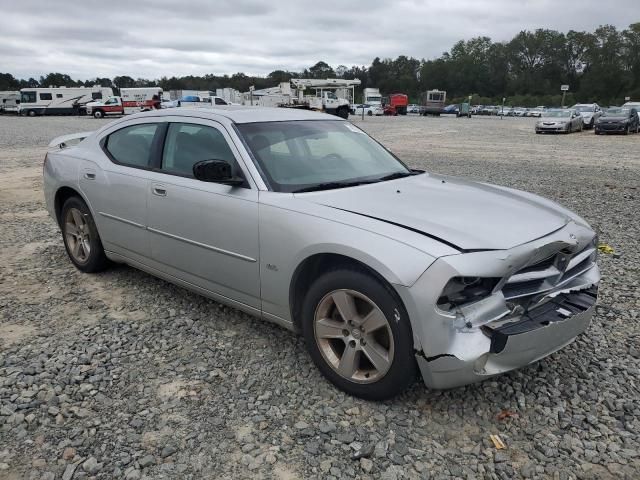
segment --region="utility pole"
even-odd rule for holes
[[[569,89],[569,85],[561,85],[562,97],[562,103],[561,107],[564,108],[565,102],[566,93]]]

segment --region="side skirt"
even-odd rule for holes
[[[290,331],[295,331],[293,323],[275,315],[263,312],[261,310],[248,305],[181,279],[166,273],[142,263],[117,253],[109,251],[105,251],[106,256],[114,262],[126,264],[169,282],[190,290],[203,296],[242,311],[252,316],[257,317],[278,325]]]

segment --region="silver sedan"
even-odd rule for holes
[[[581,217],[548,200],[525,192],[412,170],[353,124],[330,115],[290,109],[230,107],[210,110],[168,109],[129,116],[108,124],[96,132],[64,136],[54,140],[44,162],[44,189],[48,210],[59,226],[70,261],[82,272],[97,272],[113,262],[122,262],[302,334],[313,361],[329,381],[350,394],[369,399],[389,399],[411,384],[419,371],[429,388],[448,388],[475,382],[534,362],[565,346],[588,327],[595,307],[599,278],[595,233]]]
[[[550,109],[544,113],[540,119],[536,123],[535,128],[536,134],[548,132],[557,133],[571,133],[577,131],[582,131],[584,127],[584,121],[582,115],[573,109]]]

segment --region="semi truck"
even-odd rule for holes
[[[83,106],[90,102],[113,96],[113,90],[109,87],[102,87],[97,85],[92,87],[59,87],[37,88],[24,88],[20,90],[20,103],[18,107],[18,114],[23,115],[33,116],[40,115],[64,115],[79,114]]]
[[[160,108],[163,94],[161,87],[144,87],[140,88],[120,88],[121,96],[111,96],[104,101],[87,102],[84,106],[84,113],[94,116],[96,118],[102,118],[106,116],[121,115],[136,113],[144,111],[148,111]]]
[[[355,87],[361,83],[359,79],[348,80],[342,79],[291,79],[290,82],[283,82],[275,87],[258,90],[251,90],[243,95],[243,104],[248,105],[274,107],[297,108],[321,111],[344,118],[348,117],[355,93]]]

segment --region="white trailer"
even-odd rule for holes
[[[376,105],[382,105],[382,97],[379,88],[364,88],[363,91],[363,104]]]
[[[20,104],[18,108],[18,114],[23,115],[33,116],[40,115],[55,115],[76,114],[80,113],[82,107],[87,103],[92,101],[105,99],[113,95],[113,89],[109,87],[92,86],[94,87],[67,87],[31,88],[24,88],[20,90]]]
[[[20,91],[0,91],[0,113],[16,113],[18,110],[18,106],[20,102]]]
[[[300,108],[321,111],[339,116],[343,118],[348,118],[350,105],[353,101],[355,87],[361,83],[359,79],[350,80],[340,79],[293,79],[289,82],[284,82],[275,87],[259,90],[253,90],[244,94],[243,104],[274,107]]]

